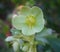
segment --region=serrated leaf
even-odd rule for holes
[[[38,42],[39,40],[40,44],[44,45],[49,42],[47,40],[45,37],[47,36],[51,36],[52,32],[52,30],[50,29],[44,28],[40,33],[36,34],[36,37],[35,37]]]
[[[41,32],[37,33],[36,36],[37,38],[44,37],[52,35],[52,29],[44,28]]]

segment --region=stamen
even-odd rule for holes
[[[34,16],[30,15],[31,16],[27,16],[26,20],[26,24],[31,28],[34,26],[36,21]]]

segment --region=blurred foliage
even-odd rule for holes
[[[0,52],[5,52],[6,51],[7,52],[7,47],[5,41],[4,41],[6,37],[6,33],[9,32],[9,27],[6,23],[5,25],[5,21],[4,23],[0,18]]]
[[[60,52],[60,39],[52,38],[48,38],[49,43],[51,47],[54,51],[55,52]]]
[[[21,0],[23,1],[19,0],[11,0],[12,2],[18,6],[19,5],[34,5],[34,2],[36,1],[32,0]]]
[[[1,19],[0,21],[0,33],[7,34],[5,33],[9,32],[9,26],[2,21]]]
[[[36,40],[40,42],[41,43],[41,41],[47,44],[43,46],[43,44],[44,43],[38,45],[37,47],[37,51],[40,52],[40,51],[43,52],[60,52],[60,38],[57,38],[57,34],[55,33],[51,34],[50,31],[51,33],[50,29],[46,29],[46,28],[40,33],[42,34],[38,33],[36,36]],[[45,39],[40,39],[43,38]]]

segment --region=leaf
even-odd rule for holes
[[[13,35],[18,35],[22,33],[18,30],[13,28],[11,30],[12,35],[15,36]]]
[[[52,30],[50,29],[44,28],[40,33],[36,34],[36,37],[35,37],[38,42],[39,40],[39,44],[45,45],[45,43],[48,43],[47,39],[45,37],[49,36],[50,37],[52,33]]]
[[[46,38],[40,38],[38,39],[39,43],[39,44],[44,45],[49,42],[47,40]]]
[[[44,51],[44,47],[41,45],[37,45],[37,52],[43,52]]]
[[[47,39],[51,47],[53,48],[54,52],[60,52],[60,39],[54,38],[49,38]]]
[[[46,28],[44,28],[41,32],[37,33],[36,36],[37,38],[44,37],[52,35],[52,29]]]

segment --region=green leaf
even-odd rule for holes
[[[52,34],[52,30],[47,28],[44,28],[42,31],[36,34],[36,38],[43,38],[41,37],[51,36]]]
[[[60,39],[54,38],[49,38],[47,39],[51,47],[53,48],[54,52],[60,52]]]
[[[53,52],[51,50],[47,50],[46,52]]]
[[[49,43],[47,39],[48,38],[57,38],[57,34],[56,33],[52,33],[52,29],[46,28],[45,28],[39,33],[37,33],[35,37],[36,39],[39,43],[40,44],[45,45],[47,43],[48,44]]]
[[[39,38],[38,40],[38,44],[42,45],[46,45],[44,44],[48,43],[47,39],[45,38]]]
[[[48,37],[49,36],[50,37],[52,33],[52,30],[50,29],[45,28],[39,33],[37,33],[35,37],[38,42],[39,40],[39,44],[46,45],[44,44],[48,43],[47,39],[44,37]]]
[[[13,28],[11,30],[12,35],[20,35],[22,33],[18,30]]]

